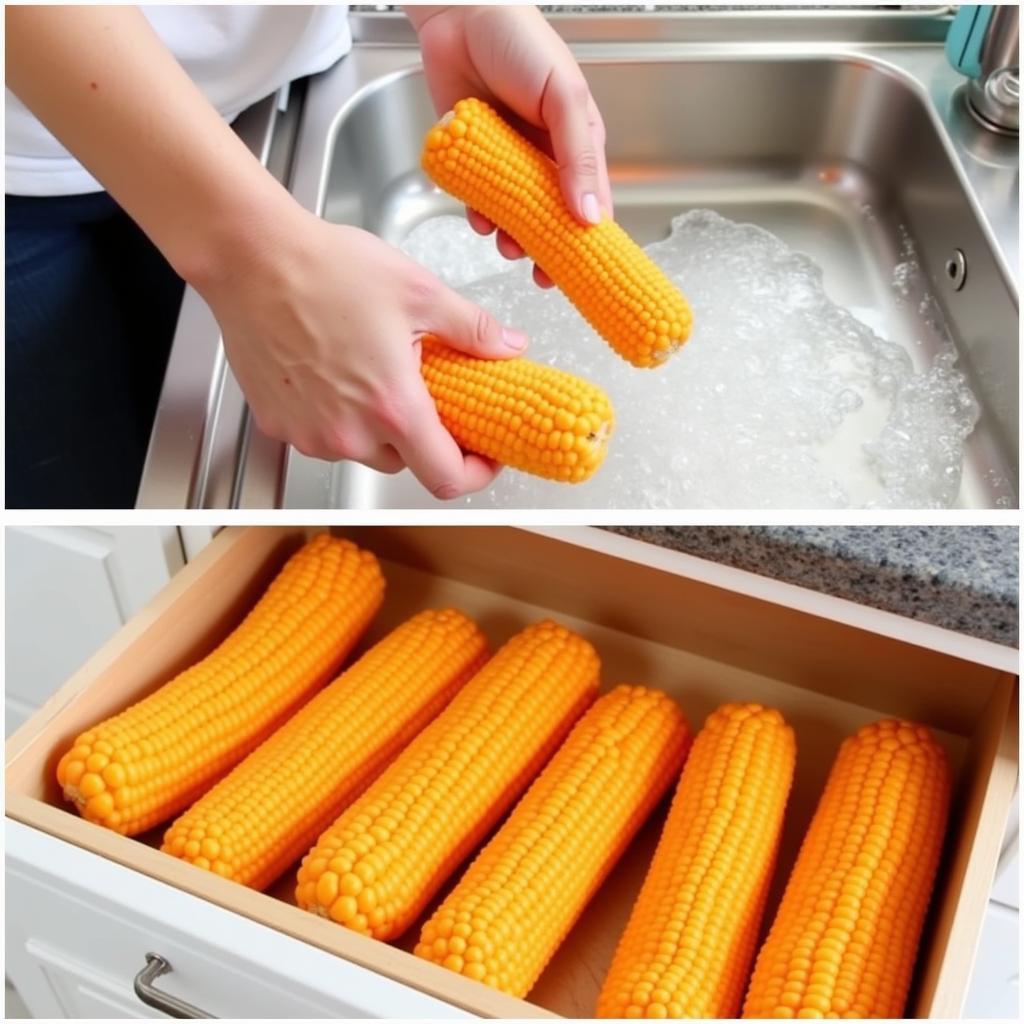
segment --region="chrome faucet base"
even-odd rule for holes
[[[1019,71],[1015,68],[1002,68],[984,80],[972,79],[968,86],[968,106],[971,113],[984,127],[1002,134],[1019,135],[1020,104],[1019,99]]]

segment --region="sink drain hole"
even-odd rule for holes
[[[966,259],[962,250],[956,249],[951,257],[946,261],[945,266],[946,275],[953,286],[954,290],[959,291],[964,285],[966,279],[967,269]]]

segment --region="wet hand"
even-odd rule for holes
[[[557,162],[562,190],[568,207],[582,224],[599,222],[602,212],[612,216],[613,208],[605,154],[605,128],[584,76],[569,49],[535,7],[504,6],[410,7],[405,9],[418,31],[428,86],[439,115],[451,109],[459,99],[475,95],[511,115],[517,128]],[[497,249],[508,259],[520,259],[526,254],[510,235],[497,231]],[[470,223],[481,235],[495,232],[495,225],[475,210],[466,211]],[[535,266],[533,279],[544,288],[552,285],[546,274]]]
[[[427,332],[468,354],[498,359],[520,355],[526,346],[525,336],[502,325],[393,247],[357,228],[331,225],[297,207],[275,222],[274,237],[240,255],[215,278],[197,285],[221,325],[226,354],[260,429],[309,456],[334,461],[349,458],[388,474],[408,466],[435,498],[450,499],[489,486],[499,467],[483,457],[462,452],[441,422],[420,373],[420,340]]]

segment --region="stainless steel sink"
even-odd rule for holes
[[[766,227],[822,265],[829,295],[844,306],[876,309],[921,368],[929,365],[942,340],[933,318],[918,307],[925,290],[937,298],[983,414],[967,445],[959,506],[972,509],[1017,506],[1018,401],[1016,252],[1018,155],[1016,141],[985,133],[964,109],[963,82],[946,64],[942,53],[943,15],[934,11],[902,15],[788,16],[561,16],[556,22],[576,50],[606,121],[617,217],[643,243],[665,236],[672,215],[699,206]],[[434,117],[411,38],[399,19],[375,15],[356,25],[362,41],[336,68],[309,83],[291,161],[290,187],[298,200],[334,222],[360,225],[397,244],[421,220],[457,207],[431,187],[417,166],[421,139]],[[390,478],[353,464],[327,465],[258,437],[246,417],[233,413],[218,429],[237,432],[217,449],[230,464],[202,468],[185,503],[360,508],[440,507],[407,472]],[[892,289],[892,270],[903,258],[912,243],[925,274],[905,297]]]

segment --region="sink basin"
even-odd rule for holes
[[[913,244],[928,281],[916,282],[938,298],[983,413],[968,443],[959,505],[989,507],[1015,503],[1017,435],[1016,294],[1005,276],[939,123],[910,75],[885,61],[801,54],[780,59],[757,55],[659,60],[587,60],[583,67],[606,121],[617,218],[642,244],[665,236],[671,217],[686,208],[711,207],[730,219],[758,224],[810,256],[823,268],[829,297],[843,306],[876,311],[921,370],[929,365],[944,341],[933,316],[920,310],[921,295],[904,295],[892,287],[893,270]],[[361,226],[397,245],[423,219],[458,210],[457,204],[431,187],[417,165],[421,138],[435,118],[419,68],[386,75],[364,87],[341,111],[327,156],[320,212],[330,221]],[[292,453],[288,466],[286,504],[355,507],[420,507],[437,505],[408,473],[388,477],[351,463],[330,467]],[[968,276],[958,292],[945,267],[959,250],[965,254]]]
[[[959,508],[1017,507],[1018,323],[1015,258],[1017,142],[983,133],[964,109],[962,81],[946,64],[937,39],[845,43],[814,39],[738,42],[731,38],[679,42],[654,31],[649,39],[608,42],[592,32],[575,48],[605,120],[617,218],[643,244],[666,236],[672,216],[692,208],[712,208],[730,219],[759,224],[821,265],[830,299],[848,308],[870,310],[910,355],[917,370],[926,368],[945,342],[935,314],[920,303],[928,292],[937,300],[982,414],[966,445]],[[292,164],[291,190],[299,200],[332,222],[359,225],[398,245],[419,222],[460,208],[430,185],[419,168],[420,140],[435,118],[414,47],[380,40],[357,49],[334,69],[309,83]],[[407,472],[389,477],[348,462],[331,466],[289,450],[286,459],[250,427],[234,493],[290,507],[395,508],[450,507],[432,499]],[[913,247],[922,270],[902,293],[893,287],[894,270]],[[957,269],[961,252],[967,269],[963,282]]]

